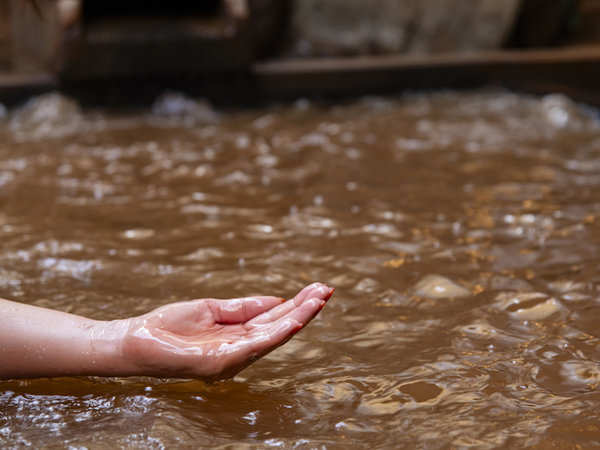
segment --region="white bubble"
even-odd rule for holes
[[[218,119],[218,115],[209,102],[203,99],[196,100],[188,97],[184,94],[180,92],[166,91],[155,100],[152,106],[152,112],[155,116],[167,118],[184,118],[201,121],[212,122]]]

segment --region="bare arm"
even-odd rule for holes
[[[146,375],[164,377],[191,377],[211,381],[232,376],[257,359],[286,342],[300,329],[316,316],[334,290],[315,282],[286,303],[278,297],[255,297],[226,300],[205,299],[169,304],[141,316],[113,321],[98,321],[75,315],[0,299],[0,379],[87,375],[116,376]]]
[[[104,322],[62,312],[4,300],[0,300],[0,378],[18,378],[49,377],[67,375],[114,375],[128,367],[120,354],[120,342],[127,328],[127,321]]]

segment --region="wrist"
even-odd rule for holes
[[[135,364],[125,356],[123,349],[125,340],[131,325],[131,319],[120,319],[122,320],[104,321],[96,321],[91,328],[90,336],[91,356],[91,371],[93,375],[112,376],[123,376],[138,375],[138,370]]]

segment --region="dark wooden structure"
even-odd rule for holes
[[[304,96],[341,96],[398,92],[405,89],[460,88],[495,84],[535,92],[562,92],[587,103],[600,105],[600,44],[584,46],[571,45],[548,49],[514,49],[465,54],[399,55],[309,59],[260,59],[266,46],[281,39],[285,2],[278,0],[224,0],[193,2],[182,0],[131,0],[127,1],[105,0],[11,0],[12,71],[0,73],[0,101],[55,88],[77,89],[81,92],[111,89],[113,99],[124,93],[123,102],[130,102],[133,91],[145,91],[149,99],[165,88],[182,89],[214,99],[263,100]]]

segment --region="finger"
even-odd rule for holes
[[[334,289],[329,287],[322,283],[316,282],[304,288],[296,295],[294,299],[298,305],[307,299],[312,298],[319,298],[324,300],[328,300],[333,293]]]
[[[299,306],[295,308],[277,320],[271,323],[255,325],[249,332],[245,340],[248,345],[260,345],[261,348],[254,348],[258,353],[262,348],[277,347],[283,343],[282,339],[290,337],[311,321],[322,309],[325,305],[327,301],[316,298],[306,300]],[[288,337],[281,331],[290,324],[294,324]]]
[[[323,299],[314,298],[304,301],[299,307],[295,308],[285,316],[272,323],[261,325],[257,325],[251,334],[247,335],[245,339],[236,341],[225,348],[221,347],[222,355],[227,361],[227,376],[233,376],[260,358],[266,355],[289,340],[301,329],[316,316],[326,303]]]
[[[334,289],[319,283],[313,283],[302,290],[292,299],[264,313],[257,316],[246,324],[251,326],[273,322],[288,314],[294,309],[302,305],[305,300],[309,298],[318,298],[326,301],[330,298],[334,290]]]
[[[298,307],[280,319],[272,323],[256,326],[254,330],[242,340],[239,340],[222,349],[229,360],[228,365],[232,367],[238,367],[240,370],[259,358],[265,355],[286,342],[317,315],[320,310],[324,307],[327,301],[314,298],[305,301]]]
[[[306,300],[298,307],[292,310],[287,314],[280,318],[276,323],[288,320],[296,321],[300,327],[298,330],[307,324],[322,310],[327,301],[319,298],[312,298],[307,300]]]
[[[275,321],[279,319],[297,307],[297,306],[293,300],[290,300],[265,312],[255,317],[247,322],[246,325],[251,327],[257,325],[270,323]]]
[[[269,325],[270,329],[268,333],[258,334],[249,339],[239,340],[225,346],[220,347],[217,355],[221,360],[225,368],[218,378],[227,378],[232,377],[236,374],[290,339],[301,326],[298,322],[290,320],[278,322],[276,325]]]
[[[285,300],[281,298],[269,296],[263,296],[259,297],[252,297],[224,300],[208,299],[208,305],[216,323],[223,324],[229,324],[244,323],[253,318],[277,306],[282,304]]]
[[[286,319],[261,327],[260,331],[247,336],[242,340],[238,340],[225,347],[221,347],[222,356],[227,359],[227,366],[242,368],[263,356],[289,340],[302,326],[300,323],[292,319]]]

